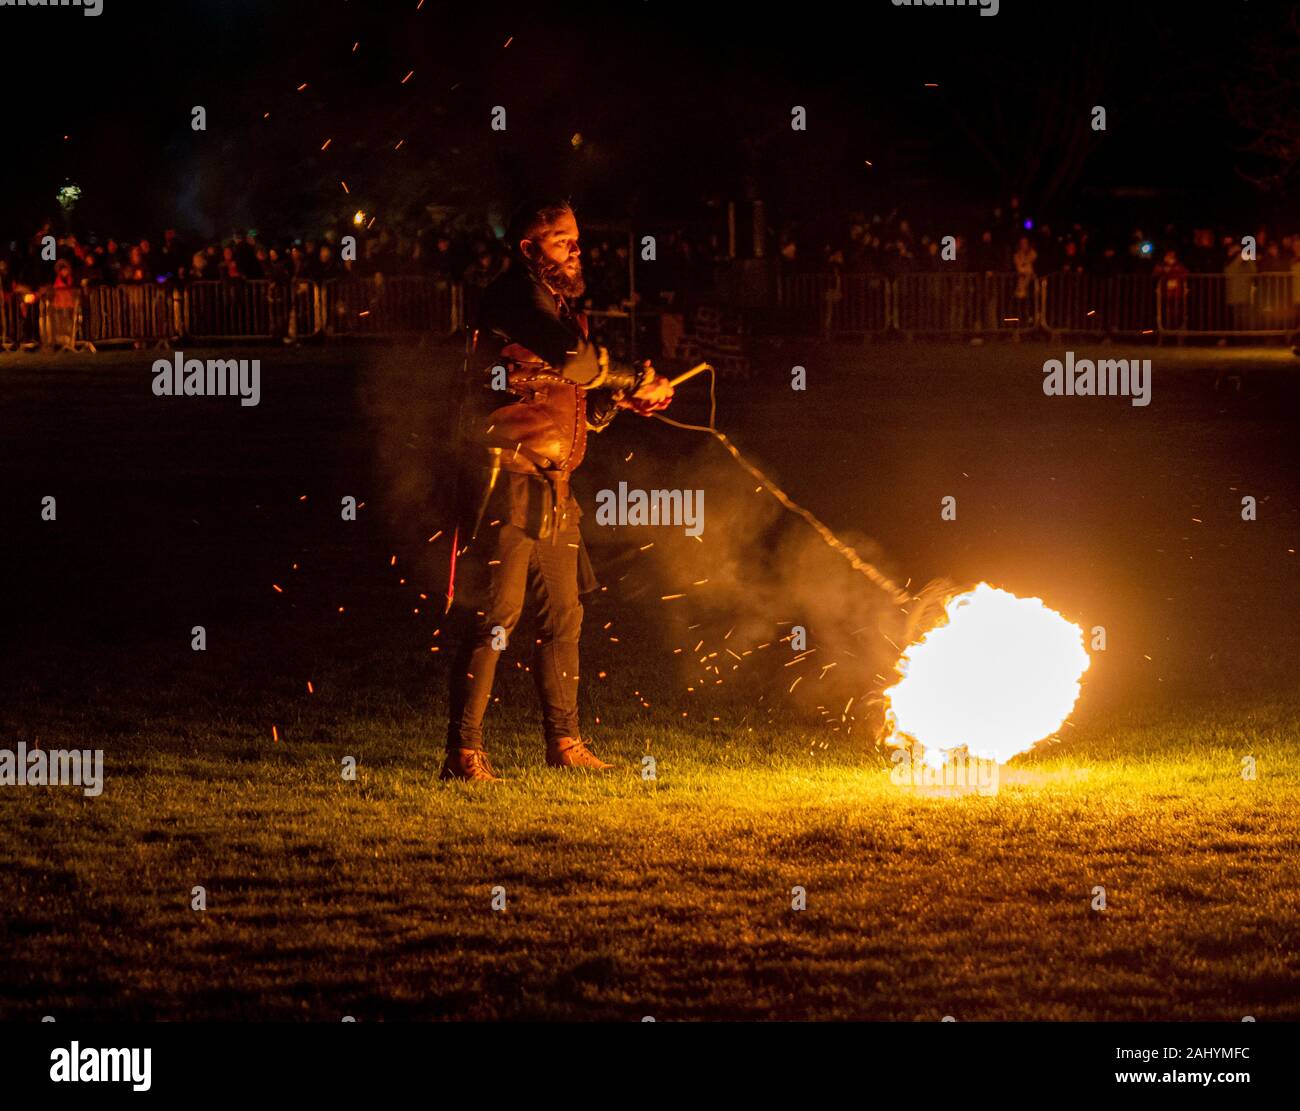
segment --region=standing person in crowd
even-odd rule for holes
[[[1229,238],[1227,249],[1227,259],[1224,268],[1226,292],[1226,301],[1229,311],[1229,325],[1235,332],[1252,327],[1254,309],[1256,262],[1252,259],[1245,259],[1242,247]],[[1220,346],[1226,345],[1227,339],[1220,339]]]
[[[1158,283],[1162,324],[1164,328],[1179,329],[1185,327],[1187,321],[1188,269],[1179,260],[1176,251],[1172,248],[1165,251],[1161,261],[1155,268],[1154,273]]]
[[[1015,273],[1014,301],[1015,307],[1014,314],[1017,320],[1015,338],[1019,340],[1020,330],[1033,322],[1034,314],[1033,298],[1035,289],[1037,252],[1026,236],[1021,236],[1018,241],[1016,250],[1012,260]]]

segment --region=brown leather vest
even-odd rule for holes
[[[500,365],[506,369],[507,391],[517,398],[484,414],[482,405],[477,410],[478,427],[468,430],[472,439],[486,447],[502,449],[501,465],[506,469],[528,473],[549,472],[566,480],[584,459],[587,439],[586,390],[558,373],[538,355],[496,333],[474,334],[472,365],[476,377],[490,390],[493,368]],[[584,339],[586,334],[585,314],[576,314],[576,322]],[[493,399],[501,395],[492,390]]]

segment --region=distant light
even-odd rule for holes
[[[359,226],[364,223],[366,217],[363,211],[358,210],[353,217],[354,224]]]
[[[1026,230],[1032,230],[1034,226],[1032,219],[1026,219],[1023,223],[1023,228]]]
[[[56,194],[58,202],[63,209],[70,210],[80,198],[82,194],[80,187],[71,183],[62,186]]]
[[[1153,245],[1151,241],[1144,241],[1139,244],[1139,250],[1142,255],[1150,255],[1153,250]]]
[[[579,131],[571,137],[571,146],[576,150],[580,148],[583,141],[583,137]]]

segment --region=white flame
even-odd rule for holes
[[[1004,762],[1057,731],[1072,711],[1080,693],[1080,678],[1090,665],[1081,629],[1036,599],[1024,599],[982,583],[972,591],[954,597],[947,606],[948,623],[935,628],[905,650],[898,666],[903,680],[885,692],[892,733],[913,738],[924,746],[924,759],[936,767],[943,764],[942,750],[966,746],[972,755]]]

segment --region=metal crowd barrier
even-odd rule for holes
[[[1096,275],[1065,273],[1046,277],[1044,326],[1049,333],[1078,333],[1102,335],[1246,336],[1286,336],[1300,328],[1300,278],[1287,273],[1225,274],[1191,274],[1173,278],[1150,275]]]
[[[80,289],[67,287],[42,290],[38,304],[38,331],[42,347],[57,351],[78,349],[82,315],[82,298]]]
[[[913,335],[1016,332],[1025,333],[1038,328],[1041,317],[1041,295],[1039,278],[1022,278],[1015,274],[942,273],[903,274],[895,279],[894,327],[908,337]]]
[[[391,337],[429,333],[449,335],[460,330],[453,284],[447,281],[413,276],[376,276],[329,280],[322,284],[319,305],[320,319],[326,335],[361,335],[379,337]]]
[[[783,275],[777,282],[778,329],[801,334],[818,333],[825,335],[883,333],[891,327],[892,283],[882,275],[859,273],[809,274]]]
[[[167,285],[132,284],[115,286],[91,286],[80,292],[83,327],[81,338],[93,346],[101,344],[147,342],[158,344],[174,341],[182,334],[184,323],[182,291]]]
[[[40,322],[41,314],[38,294],[14,290],[0,294],[0,351],[11,351],[23,348],[35,348],[41,344]]]
[[[1156,284],[1150,275],[1114,275],[1104,276],[1082,273],[1056,273],[1044,278],[1044,329],[1051,334],[1076,333],[1098,335],[1149,335],[1159,329],[1159,319]]]
[[[237,279],[225,281],[201,281],[190,284],[185,291],[185,334],[187,338],[203,341],[246,339],[276,340],[286,337],[289,331],[289,286],[269,280]]]
[[[893,331],[912,336],[959,336],[1038,332],[1049,335],[1118,336],[1288,336],[1300,332],[1300,272],[1257,272],[1176,277],[1058,273],[1026,281],[1014,274],[924,273],[889,278],[873,274],[818,273],[780,276],[774,309],[754,309],[753,332],[793,335],[877,335]],[[103,344],[250,340],[291,342],[320,335],[389,337],[458,334],[475,291],[440,278],[371,276],[283,283],[266,280],[201,281],[185,286],[147,284],[30,291],[21,288],[0,294],[0,350],[64,349]],[[631,325],[621,312],[592,313],[593,328],[603,325],[611,338]]]
[[[1250,274],[1189,275],[1181,284],[1162,286],[1159,291],[1160,330],[1162,334],[1187,335],[1253,335],[1286,336],[1300,328],[1300,276],[1282,271]]]

